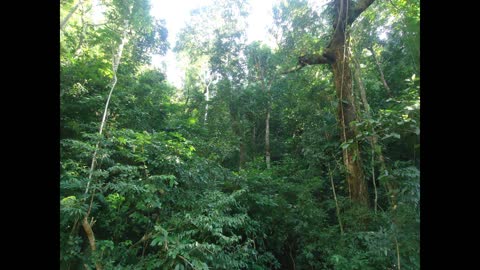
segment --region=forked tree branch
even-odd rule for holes
[[[349,17],[348,24],[351,25],[361,13],[371,5],[374,1],[375,0],[359,0],[353,8],[351,12],[349,12],[350,16]]]
[[[346,31],[344,26],[339,22],[345,21],[346,14],[348,14],[348,19],[347,24],[350,25],[358,18],[358,16],[374,2],[374,0],[359,0],[351,10],[346,12],[340,11],[338,15],[339,17],[334,30],[330,41],[324,51],[321,55],[315,54],[303,55],[298,57],[298,64],[294,67],[285,71],[279,73],[282,74],[286,74],[295,72],[301,69],[307,65],[328,64],[333,64],[335,61],[335,56],[330,46],[334,41],[339,31],[341,32]],[[349,1],[347,0],[339,0],[341,8],[344,6],[348,6],[343,3],[343,1]],[[342,27],[344,29],[338,29]]]

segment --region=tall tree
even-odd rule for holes
[[[269,47],[257,43],[253,43],[247,48],[247,52],[250,63],[249,69],[252,70],[256,81],[259,85],[265,97],[265,135],[264,139],[265,145],[265,160],[267,169],[270,169],[271,165],[270,133],[270,124],[272,101],[271,87],[276,79],[277,75],[275,68],[274,54],[271,51]]]
[[[368,205],[368,192],[360,157],[360,151],[359,146],[355,139],[357,132],[356,128],[350,124],[357,120],[357,113],[354,104],[350,63],[350,56],[347,49],[349,40],[349,28],[362,12],[368,8],[375,0],[360,0],[356,2],[349,0],[334,0],[334,12],[333,33],[329,42],[321,55],[316,53],[303,55],[298,58],[298,66],[286,72],[286,73],[298,70],[307,65],[327,64],[331,66],[334,78],[334,82],[338,100],[338,119],[341,132],[341,141],[348,146],[343,149],[343,160],[347,173],[347,181],[350,194],[352,200],[363,205]]]
[[[217,88],[218,95],[225,97],[223,101],[227,104],[230,116],[231,128],[238,141],[238,168],[242,168],[246,160],[246,153],[247,149],[246,144],[244,127],[242,123],[244,116],[242,105],[239,101],[243,93],[245,81],[245,76],[244,61],[242,53],[245,46],[246,37],[245,33],[246,27],[246,19],[248,7],[245,0],[230,1],[216,0],[211,5],[192,11],[192,17],[189,24],[181,31],[175,50],[182,52],[187,53],[190,62],[204,61],[206,56],[208,63],[209,71],[203,71],[215,78],[216,84],[212,85],[207,82],[201,83],[208,86],[205,90],[205,97],[212,98],[210,90],[213,87]],[[207,109],[208,100],[204,108]]]

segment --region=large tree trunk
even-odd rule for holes
[[[347,173],[347,181],[350,194],[352,201],[368,207],[368,199],[367,186],[364,177],[363,169],[361,165],[359,145],[355,140],[357,133],[356,128],[350,124],[357,119],[352,92],[352,83],[351,70],[349,66],[349,55],[346,54],[346,42],[349,38],[347,27],[351,25],[362,12],[372,4],[375,0],[359,0],[355,2],[348,0],[335,0],[336,15],[333,34],[329,44],[324,50],[321,55],[313,54],[303,55],[299,57],[297,66],[280,74],[285,74],[296,71],[307,65],[330,64],[333,70],[336,92],[339,100],[338,113],[338,121],[341,132],[341,138],[342,142],[353,141],[349,148],[343,150],[343,158]]]
[[[358,143],[354,140],[357,133],[356,128],[351,126],[351,123],[357,119],[352,92],[352,83],[351,70],[348,61],[348,56],[344,55],[344,43],[333,48],[335,54],[336,60],[332,65],[337,96],[339,101],[338,112],[339,125],[341,130],[341,141],[346,142],[353,139],[353,143],[348,148],[343,150],[343,159],[347,174],[347,181],[352,200],[364,205],[368,205],[368,199],[367,186],[364,177],[363,169],[361,164],[360,153]]]
[[[327,54],[333,55],[335,60],[331,65],[332,67],[337,97],[339,101],[338,110],[338,115],[339,125],[341,132],[341,142],[353,141],[349,147],[343,150],[343,159],[347,174],[347,182],[352,201],[368,206],[368,196],[367,187],[361,162],[359,146],[355,139],[357,132],[356,128],[350,124],[357,119],[352,89],[352,72],[349,63],[349,57],[346,48],[349,37],[346,28],[349,15],[348,0],[340,0],[338,3],[338,15],[335,30],[330,46],[327,50]]]

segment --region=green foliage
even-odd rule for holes
[[[225,173],[220,167],[212,167],[209,163],[193,156],[194,148],[180,133],[146,133],[123,129],[110,131],[110,136],[102,140],[103,150],[95,176],[97,181],[92,187],[96,192],[95,198],[100,204],[93,206],[92,214],[102,220],[95,226],[99,249],[103,253],[101,260],[105,265],[142,265],[138,260],[128,261],[141,249],[131,244],[138,241],[146,231],[152,233],[151,248],[147,253],[152,255],[160,251],[163,269],[170,269],[179,264],[190,265],[203,269],[207,266],[234,269],[246,268],[249,261],[253,263],[260,254],[253,249],[253,241],[245,234],[252,222],[246,214],[246,210],[237,203],[237,198],[243,194],[244,189],[225,193],[222,189]],[[84,197],[83,191],[72,184],[76,181],[86,182],[87,171],[85,168],[88,164],[81,154],[62,156],[62,191],[61,208],[65,234],[68,235],[68,227],[85,214],[88,204],[75,196]],[[64,153],[80,153],[73,150],[86,145],[73,140],[63,140],[62,147]],[[62,255],[62,261],[71,261],[72,255]],[[91,136],[90,146],[94,145],[96,137]],[[124,245],[128,240],[131,245]]]
[[[277,47],[272,48],[260,42],[246,43],[246,22],[249,1],[219,1],[192,12],[191,20],[180,34],[174,50],[188,63],[183,89],[178,89],[168,83],[163,72],[148,65],[152,53],[164,54],[168,48],[166,24],[151,17],[149,1],[143,0],[110,0],[101,2],[106,9],[104,23],[94,24],[89,3],[75,13],[61,34],[60,99],[60,257],[61,269],[94,269],[97,262],[105,269],[388,269],[396,269],[400,259],[402,269],[419,269],[420,169],[419,24],[419,1],[375,1],[349,29],[351,38],[349,48],[356,60],[349,63],[358,69],[369,105],[368,112],[359,91],[354,97],[358,117],[352,123],[356,133],[352,139],[342,142],[337,116],[339,105],[329,66],[314,65],[286,75],[280,72],[296,65],[298,56],[308,53],[320,53],[327,44],[335,14],[335,1],[325,5],[296,0],[283,1],[273,8],[274,24],[269,30],[277,36]],[[362,150],[355,159],[360,159],[368,185],[369,207],[352,203],[342,154],[356,145]],[[112,58],[120,43],[126,19],[130,30],[117,75],[118,83],[112,95],[103,134],[98,132],[113,73]],[[269,112],[271,168],[267,169],[265,163],[266,112]],[[87,215],[95,236],[96,251],[92,251],[81,222]],[[65,16],[75,3],[71,1],[61,1],[61,18]],[[386,89],[379,72],[379,66],[390,89]],[[93,153],[97,162],[91,171]],[[354,81],[355,90],[360,90],[358,82]],[[371,49],[379,62],[372,58]]]

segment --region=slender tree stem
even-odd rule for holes
[[[125,28],[124,28],[122,40],[119,46],[117,53],[113,55],[112,64],[112,68],[113,76],[110,89],[104,109],[101,124],[99,130],[99,135],[102,135],[105,124],[106,124],[108,108],[113,91],[117,83],[117,71],[123,51],[124,46],[128,41],[128,21],[125,20]],[[97,142],[92,158],[91,166],[90,167],[87,186],[85,192],[86,195],[89,190],[93,172],[95,167],[99,145],[100,142]]]
[[[68,21],[77,9],[79,6],[83,1],[84,0],[79,0],[77,3],[70,11],[67,15],[62,21],[60,25],[60,30],[63,31],[66,26]]]
[[[290,244],[288,244],[289,248],[289,255],[292,262],[293,270],[296,270],[296,266],[295,261],[292,255],[292,248]]]
[[[387,91],[388,96],[392,97],[392,93],[390,88],[387,83],[385,79],[384,73],[379,61],[373,48],[374,47],[369,47],[367,48],[371,53],[373,58],[379,71],[381,80],[384,86]]]
[[[116,75],[125,44],[128,42],[128,21],[126,20],[123,22],[125,23],[123,31],[122,39],[118,49],[117,53],[113,55],[112,64],[112,68],[113,76],[110,91],[106,102],[102,119],[101,124],[99,130],[99,135],[103,135],[102,134],[107,118],[108,107],[112,94],[117,82],[117,77]],[[93,253],[96,249],[94,232],[91,225],[88,220],[93,204],[94,192],[91,196],[88,210],[82,221],[82,225],[86,234],[88,238],[91,250]],[[96,144],[94,152],[92,158],[85,194],[88,194],[97,158],[97,155],[100,144],[100,140]],[[101,264],[97,260],[96,265],[96,270],[101,270],[102,268]]]
[[[332,170],[331,172],[330,167],[330,166],[328,163],[328,168],[330,181],[334,198],[335,201],[337,218],[339,224],[341,235],[345,234],[344,233],[343,227],[340,215],[340,210],[336,194],[335,187],[333,180]]]
[[[374,213],[377,214],[378,202],[378,195],[376,183],[375,172],[375,147],[372,142],[371,144],[372,152],[371,162],[372,178],[372,180],[374,188]]]

